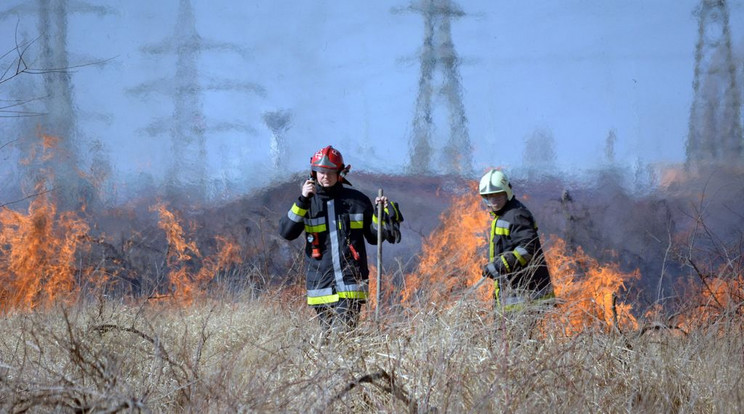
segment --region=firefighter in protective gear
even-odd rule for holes
[[[489,240],[489,261],[483,269],[483,276],[494,279],[494,294],[498,311],[506,312],[523,308],[527,303],[551,303],[554,296],[547,265],[544,258],[535,220],[531,212],[515,197],[507,176],[502,171],[491,169],[480,179],[479,192],[493,219],[491,225]]]
[[[310,159],[311,175],[302,185],[301,194],[288,211],[280,220],[279,229],[281,236],[288,240],[294,240],[304,232],[306,237],[305,253],[306,271],[307,304],[315,308],[324,331],[352,329],[356,327],[362,305],[368,297],[368,282],[369,274],[365,241],[376,246],[378,225],[382,225],[383,239],[393,243],[400,241],[399,223],[403,220],[398,205],[384,197],[377,197],[374,203],[383,203],[385,212],[383,223],[379,223],[371,200],[361,192],[343,185],[351,185],[345,177],[351,167],[345,165],[341,153],[330,145],[316,152]]]

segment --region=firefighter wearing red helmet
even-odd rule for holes
[[[304,232],[305,238],[307,304],[315,308],[324,331],[352,329],[356,327],[362,305],[368,297],[368,282],[369,274],[365,241],[376,246],[377,240],[378,220],[371,200],[361,192],[351,188],[346,176],[350,169],[344,162],[341,153],[330,145],[316,152],[310,159],[311,175],[302,185],[300,195],[280,221],[279,226],[281,236],[288,240],[294,240]],[[402,220],[398,205],[384,197],[377,197],[374,203],[383,203],[385,211],[382,227],[383,238],[392,244],[400,241],[399,224]]]

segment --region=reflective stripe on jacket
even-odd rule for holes
[[[516,198],[512,198],[498,213],[492,213],[493,219],[491,226],[489,245],[489,261],[494,262],[495,267],[503,277],[503,281],[509,284],[510,288],[528,290],[550,295],[552,291],[549,273],[537,231],[537,226],[531,212],[520,202]]]
[[[294,240],[305,231],[306,237],[305,251],[307,299],[309,305],[320,305],[334,303],[343,298],[349,299],[366,300],[368,296],[368,280],[369,274],[365,241],[373,245],[377,245],[377,221],[374,215],[375,210],[369,198],[361,192],[338,183],[330,188],[318,187],[317,193],[311,198],[300,196],[285,215],[280,219],[279,228],[281,236],[288,240]],[[310,237],[317,238],[316,249],[320,251],[321,258],[313,258],[313,244]],[[383,238],[387,237],[385,225],[383,227]]]

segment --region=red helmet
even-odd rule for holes
[[[331,146],[328,146],[316,152],[311,158],[311,171],[330,172],[340,172],[345,167],[343,158],[340,152]]]
[[[339,179],[349,184],[349,182],[344,177],[351,167],[345,165],[341,153],[330,145],[317,151],[310,159],[311,169],[314,172],[325,172],[323,173],[335,172],[339,174]]]

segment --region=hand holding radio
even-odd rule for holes
[[[311,175],[304,183],[302,186],[301,193],[303,197],[309,198],[313,196],[315,194],[316,190],[316,182],[315,180]]]

